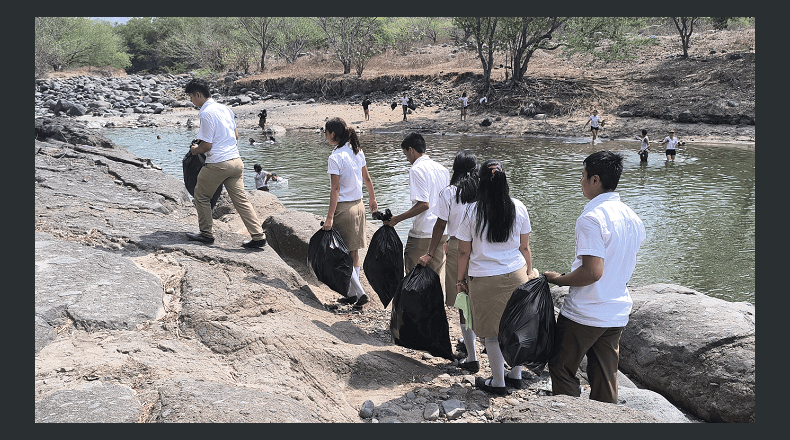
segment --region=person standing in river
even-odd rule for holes
[[[598,132],[600,127],[603,123],[602,119],[598,114],[598,110],[593,110],[593,114],[588,119],[584,126],[585,128],[589,123],[591,128],[590,128],[592,135],[592,144],[595,144],[598,137]]]
[[[670,130],[668,136],[663,139],[660,143],[662,145],[666,145],[665,156],[666,154],[666,160],[674,162],[675,159],[677,146],[682,144],[676,136],[674,130]]]
[[[636,139],[641,141],[640,150],[638,153],[640,158],[640,162],[647,162],[649,151],[649,147],[650,141],[647,135],[647,130],[643,128],[641,137],[637,136],[636,135]]]
[[[258,114],[259,120],[259,124],[260,128],[265,130],[265,126],[267,117],[267,113],[266,109],[262,109],[260,113]]]
[[[265,245],[264,231],[254,208],[247,198],[243,176],[244,165],[240,157],[237,143],[239,137],[233,112],[226,106],[218,103],[211,97],[208,84],[205,80],[193,79],[187,83],[184,90],[192,102],[199,110],[200,125],[198,135],[199,142],[190,146],[191,155],[206,154],[205,164],[199,172],[194,192],[194,203],[197,210],[200,234],[187,233],[187,239],[209,244],[214,242],[211,199],[218,186],[224,185],[236,211],[240,216],[252,239],[242,244],[243,248],[258,248]]]
[[[357,310],[369,301],[369,297],[364,291],[360,281],[360,266],[359,250],[365,247],[365,231],[366,219],[362,188],[363,181],[367,188],[371,213],[378,209],[373,183],[368,172],[364,153],[362,151],[358,137],[353,127],[348,126],[342,118],[334,117],[325,123],[325,137],[333,149],[328,159],[328,173],[330,177],[330,198],[328,212],[323,226],[324,230],[336,229],[341,235],[353,262],[353,269],[348,296],[337,300],[342,304],[352,304]]]
[[[591,388],[590,399],[612,403],[618,403],[617,375],[619,358],[619,341],[632,309],[632,302],[627,285],[635,269],[637,253],[646,235],[644,224],[634,211],[620,200],[619,194],[615,192],[623,169],[623,156],[608,150],[590,154],[583,162],[581,184],[583,196],[589,200],[576,222],[575,229],[576,254],[570,273],[562,274],[552,271],[544,272],[547,281],[560,286],[571,286],[556,321],[555,350],[548,363],[553,393],[580,397],[580,383],[576,374],[583,357],[587,357],[587,374]]]

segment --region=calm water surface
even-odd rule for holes
[[[624,153],[626,159],[618,190],[623,201],[635,210],[645,224],[647,236],[639,252],[637,266],[630,284],[672,283],[686,286],[723,300],[755,302],[755,151],[716,145],[694,145],[681,148],[674,164],[665,162],[663,154],[651,152],[648,164],[641,164],[637,154],[639,141],[607,141],[594,147],[580,139],[561,139],[425,135],[429,156],[451,170],[454,155],[463,148],[473,150],[480,161],[494,157],[503,161],[513,195],[525,204],[529,212],[533,230],[530,236],[534,265],[539,271],[552,270],[567,272],[574,257],[574,223],[586,203],[579,185],[582,159],[594,151],[607,149]],[[254,190],[253,165],[258,162],[266,170],[288,179],[288,185],[271,185],[271,190],[286,207],[324,216],[328,208],[329,183],[327,159],[331,151],[322,134],[299,132],[279,136],[275,144],[248,145],[251,137],[260,143],[264,140],[260,131],[240,131],[240,150],[245,166],[245,186]],[[361,138],[380,209],[389,208],[396,214],[410,208],[408,184],[409,165],[399,147],[404,135],[363,133]],[[198,131],[172,128],[103,129],[105,135],[138,156],[150,158],[166,172],[182,178],[181,160]],[[406,220],[396,227],[404,243],[411,222]]]

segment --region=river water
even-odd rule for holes
[[[632,285],[667,283],[682,285],[723,300],[755,302],[755,151],[720,145],[692,145],[681,148],[675,162],[668,164],[656,146],[647,164],[640,163],[638,155],[639,141],[606,141],[595,146],[580,138],[561,139],[427,134],[428,156],[451,169],[454,155],[461,149],[472,149],[480,161],[491,158],[502,159],[508,177],[512,196],[522,201],[528,209],[533,229],[530,236],[534,265],[539,270],[569,271],[574,255],[574,224],[587,200],[583,197],[580,186],[582,160],[591,153],[605,148],[625,154],[624,170],[617,190],[622,198],[644,221],[647,237],[639,251],[637,266],[631,281]],[[320,133],[292,132],[279,136],[275,144],[266,144],[261,132],[241,130],[239,148],[245,167],[245,187],[254,190],[253,165],[258,162],[265,169],[287,179],[287,185],[271,185],[271,190],[287,208],[326,215],[329,198],[329,178],[326,171],[331,148]],[[362,133],[360,137],[376,192],[379,209],[390,208],[394,214],[410,208],[408,182],[409,165],[399,147],[404,134],[386,133]],[[141,157],[149,158],[169,174],[182,178],[181,160],[198,132],[194,128],[114,128],[101,131],[112,141]],[[395,227],[404,242],[412,221],[406,220]],[[261,145],[249,145],[250,137]]]

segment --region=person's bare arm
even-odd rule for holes
[[[333,225],[333,220],[334,214],[336,210],[339,197],[339,192],[340,188],[339,179],[340,176],[336,174],[330,174],[330,201],[327,216],[324,222],[322,229],[327,230],[331,230]]]
[[[578,287],[590,285],[598,281],[601,277],[603,273],[604,263],[604,259],[600,257],[582,255],[582,265],[575,270],[568,274],[561,274],[551,271],[543,272],[548,282],[561,286],[573,286]]]
[[[420,258],[418,263],[424,266],[428,264],[433,257],[438,246],[440,240],[443,235],[447,222],[448,221],[437,218],[433,228],[432,233],[431,241],[429,245],[428,252]]]
[[[429,209],[429,203],[420,201],[414,204],[410,209],[403,213],[398,215],[393,216],[390,220],[382,223],[393,227],[400,222],[418,215],[423,212]]]
[[[369,204],[371,212],[376,212],[378,209],[373,183],[366,166],[362,168],[362,176],[368,192],[369,198]]]

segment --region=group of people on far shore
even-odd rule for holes
[[[497,339],[500,317],[514,289],[540,275],[553,284],[571,286],[557,321],[554,352],[548,364],[554,394],[581,395],[576,372],[584,356],[588,361],[587,372],[591,388],[590,399],[617,403],[617,369],[620,337],[633,305],[626,286],[635,268],[637,252],[646,235],[643,223],[615,192],[623,169],[623,156],[605,150],[588,155],[581,164],[581,191],[588,200],[575,224],[576,252],[569,274],[547,271],[540,274],[534,266],[529,240],[532,226],[526,204],[510,195],[507,170],[503,161],[495,158],[481,161],[469,150],[459,150],[453,161],[452,173],[428,155],[425,139],[418,133],[409,133],[399,146],[410,166],[408,180],[411,208],[382,222],[390,226],[411,219],[403,257],[405,274],[418,265],[428,266],[440,276],[445,304],[459,308],[461,334],[458,349],[465,354],[458,367],[475,374],[481,369],[475,348],[477,337],[483,340],[493,377],[475,379],[476,388],[497,395],[507,395],[507,388],[523,388],[522,366],[513,364],[508,372]],[[211,100],[205,80],[190,80],[184,89],[199,111],[201,121],[198,144],[191,147],[192,154],[206,154],[206,164],[198,175],[194,198],[198,214],[199,234],[187,233],[187,239],[209,244],[214,242],[210,200],[219,184],[224,184],[252,239],[241,246],[254,249],[265,245],[264,233],[244,190],[242,162],[237,147],[238,134],[232,110]],[[332,149],[328,159],[330,202],[322,228],[340,233],[354,263],[348,294],[337,301],[360,309],[371,300],[360,282],[360,250],[366,246],[366,210],[363,201],[363,184],[367,190],[370,213],[378,212],[375,190],[359,137],[353,127],[337,116],[326,121],[323,134]],[[468,298],[468,308],[458,305],[458,296]],[[256,164],[256,183],[264,171]]]

